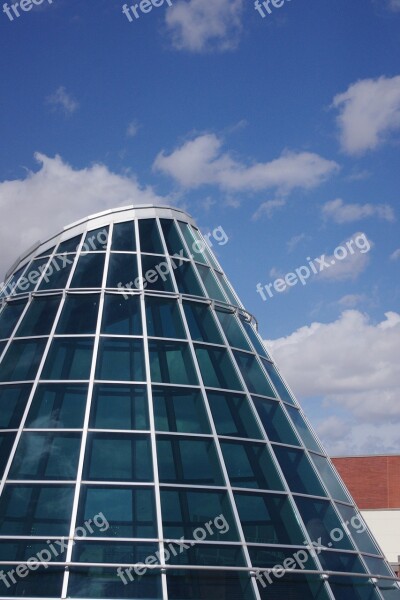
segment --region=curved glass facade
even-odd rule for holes
[[[358,600],[398,599],[400,591],[381,552],[294,397],[264,347],[253,323],[191,217],[179,210],[148,206],[110,211],[75,224],[22,259],[11,272],[0,296],[0,597],[196,600]]]

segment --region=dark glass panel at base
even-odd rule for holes
[[[280,570],[276,574],[264,575],[261,581],[258,582],[258,587],[260,592],[261,600],[331,600],[327,592],[323,580],[317,576],[307,576],[290,573],[285,573]],[[338,596],[334,600],[340,600]]]
[[[140,576],[136,574],[133,568],[128,574],[125,569],[121,569],[117,572],[116,568],[102,568],[98,567],[82,568],[72,567],[70,573],[68,591],[68,598],[121,599],[162,600],[161,577],[158,571],[153,569],[148,569],[146,573]]]
[[[336,600],[379,600],[380,596],[376,591],[374,585],[367,579],[344,577],[337,576],[329,578],[329,584],[332,590]],[[400,592],[398,592],[398,596],[393,596],[393,600],[398,597],[400,597]]]
[[[279,548],[260,546],[248,546],[251,562],[254,567],[260,568],[271,569],[283,566],[287,569],[309,570],[313,570],[317,568],[315,563],[308,550],[306,550],[302,547],[297,549],[293,548]]]
[[[341,552],[323,551],[325,552],[320,552],[318,556],[321,563],[322,568],[327,571],[334,571],[352,573],[365,573],[366,570],[362,563],[358,554]]]
[[[171,555],[168,561],[172,565],[231,566],[246,566],[241,546],[234,546],[211,544],[196,544],[194,547],[184,548],[172,542],[169,544],[165,544],[165,548]]]
[[[155,554],[159,549],[158,543],[148,542],[124,542],[102,541],[87,541],[81,542],[77,541],[74,547],[72,560],[75,562],[82,562],[87,563],[91,562],[100,563],[116,563],[116,565],[129,564],[144,563],[147,557],[156,555]]]
[[[186,570],[172,571],[168,570],[167,574],[168,596],[169,600],[255,600],[250,577],[247,573],[239,573],[232,571],[194,571]]]
[[[37,571],[33,571],[33,564],[31,569],[26,566],[19,566],[20,575],[15,572],[17,565],[12,567],[8,566],[3,566],[4,576],[0,582],[0,597],[11,597],[19,599],[27,597],[38,598],[61,598],[64,570],[59,568],[49,567],[46,569],[41,565]],[[43,550],[46,545],[42,545]]]

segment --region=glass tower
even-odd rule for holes
[[[17,260],[0,292],[0,598],[70,598],[182,600],[399,600],[400,590],[382,554],[298,404],[261,341],[253,318],[244,308],[191,217],[180,210],[165,207],[143,206],[107,211],[75,223]]]

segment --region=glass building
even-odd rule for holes
[[[399,600],[400,590],[380,550],[298,404],[261,341],[253,318],[244,308],[191,217],[179,210],[165,207],[141,206],[107,211],[75,223],[16,261],[0,291],[0,598],[71,598],[179,600]]]

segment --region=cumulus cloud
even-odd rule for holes
[[[305,233],[301,233],[301,234],[293,236],[289,239],[286,245],[287,245],[287,249],[288,253],[291,253],[303,240],[307,239],[307,237]]]
[[[166,199],[160,198],[149,188],[141,187],[134,176],[128,174],[124,175],[115,174],[102,164],[94,164],[87,168],[78,170],[65,163],[60,156],[51,158],[37,152],[35,156],[40,168],[35,172],[29,171],[23,179],[0,182],[0,212],[6,215],[10,227],[4,227],[2,233],[0,261],[1,278],[17,257],[39,239],[43,240],[71,222],[97,212],[123,205],[149,203],[166,203]]]
[[[186,188],[196,188],[207,184],[216,185],[226,191],[236,192],[245,191],[259,191],[274,188],[286,194],[295,188],[309,189],[318,186],[336,172],[339,167],[334,161],[329,161],[314,153],[304,152],[299,153],[286,151],[278,158],[266,163],[256,163],[249,166],[237,160],[228,152],[223,152],[223,141],[214,134],[204,134],[188,141],[168,155],[163,151],[159,153],[154,163],[154,169],[173,177],[180,185]]]
[[[140,127],[138,121],[134,120],[130,122],[127,128],[126,134],[128,138],[129,137],[132,138],[136,136]]]
[[[244,5],[244,0],[198,0],[180,1],[174,3],[166,13],[166,21],[167,29],[171,36],[173,45],[176,49],[194,52],[204,52],[213,50],[222,51],[230,50],[237,47],[242,29],[242,16]]]
[[[66,90],[65,86],[60,86],[54,93],[47,97],[46,102],[55,110],[59,110],[66,115],[70,115],[76,111],[79,107],[78,103]]]
[[[315,408],[310,414],[317,414],[315,402],[331,421],[321,420],[318,429],[333,452],[374,451],[379,444],[380,451],[388,451],[395,444],[400,442],[400,404],[398,400],[400,392],[400,314],[388,311],[381,322],[374,324],[367,315],[355,310],[346,310],[336,321],[329,323],[314,322],[309,326],[301,327],[286,337],[266,341],[267,346],[294,391],[306,406]]]
[[[400,11],[400,0],[388,0],[388,8],[394,12],[396,12]]]
[[[341,199],[339,198],[334,200],[326,202],[322,207],[322,214],[325,219],[331,219],[335,222],[340,224],[353,222],[354,221],[374,216],[380,219],[392,222],[395,220],[395,216],[393,208],[387,204],[374,204],[368,203],[364,204],[348,203],[347,204]]]
[[[265,216],[270,219],[272,217],[276,210],[285,206],[286,202],[282,197],[278,199],[270,200],[265,202],[261,204],[257,210],[252,216],[252,220],[256,221],[260,219],[261,217]]]
[[[367,267],[369,263],[369,252],[373,245],[372,241],[368,239],[364,232],[357,232],[339,244],[332,255],[325,255],[325,263],[329,263],[329,269],[327,265],[318,275],[318,280],[326,280],[334,282],[348,280],[355,280]]]
[[[356,294],[348,294],[338,299],[338,304],[343,307],[350,308],[352,308],[364,301],[365,301],[365,297],[364,295]]]
[[[339,128],[341,147],[347,153],[353,155],[361,154],[374,149],[393,133],[400,128],[400,76],[389,78],[383,76],[377,79],[369,79],[361,80],[351,85],[346,92],[336,95],[333,101],[333,107],[339,110],[337,121]]]
[[[400,248],[398,249],[397,249],[390,255],[390,259],[392,260],[396,260],[400,259]]]

